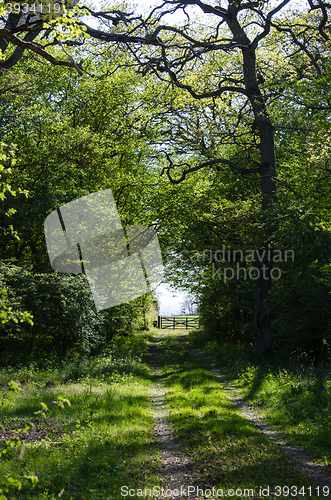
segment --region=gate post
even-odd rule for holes
[[[158,316],[158,329],[162,328],[161,327],[161,316]]]
[[[175,329],[175,315],[173,318],[173,329]]]

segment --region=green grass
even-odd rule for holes
[[[180,330],[169,333],[161,342],[162,371],[156,375],[149,369],[146,356],[148,340],[153,340],[158,332],[117,338],[102,356],[74,361],[65,365],[39,370],[35,367],[5,370],[0,373],[0,440],[0,500],[70,499],[77,500],[120,500],[122,485],[135,489],[164,486],[165,478],[158,477],[161,465],[157,442],[153,433],[153,409],[149,397],[156,381],[163,383],[166,389],[166,400],[170,413],[169,419],[175,438],[192,460],[193,473],[197,473],[200,487],[208,488],[254,490],[255,498],[259,498],[259,488],[294,486],[312,488],[312,494],[294,496],[300,498],[320,499],[326,495],[314,496],[314,483],[294,471],[293,465],[277,446],[260,433],[245,419],[231,402],[228,391],[215,382],[213,375],[185,350],[179,340]],[[288,420],[281,424],[289,435],[295,413],[292,405],[305,403],[311,421],[328,421],[329,416],[325,410],[318,419],[308,408],[328,408],[329,382],[311,373],[285,371],[284,367],[275,371],[270,360],[257,362],[245,349],[219,345],[199,333],[190,334],[190,341],[214,353],[221,369],[252,403],[276,422],[283,414]],[[306,419],[301,419],[296,426],[303,435],[307,430]],[[267,498],[292,498],[285,494],[271,495]],[[319,450],[326,454],[327,445],[323,442]],[[45,387],[47,381],[55,382],[55,387]],[[316,433],[307,434],[307,439],[316,439]],[[247,494],[235,498],[253,498]]]
[[[313,481],[305,479],[302,475],[293,471],[293,465],[279,449],[277,445],[271,442],[243,417],[229,399],[228,392],[216,383],[210,372],[201,366],[199,362],[189,354],[179,342],[178,330],[163,340],[163,359],[165,367],[163,380],[167,387],[167,400],[170,411],[170,421],[176,437],[184,447],[185,451],[197,464],[201,485],[220,488],[224,490],[231,488],[252,489],[258,497],[260,487],[270,486],[272,490],[277,486],[314,486]],[[280,498],[271,495],[268,498]],[[319,498],[312,494],[311,498]],[[287,498],[284,494],[281,498]]]
[[[146,338],[140,336],[134,339],[121,338],[115,342],[106,355],[84,363],[73,363],[64,369],[41,371],[34,370],[2,371],[1,376],[2,382],[7,384],[0,392],[0,435],[6,439],[1,443],[2,454],[0,460],[0,487],[3,491],[3,498],[30,499],[58,498],[86,500],[121,498],[120,489],[124,484],[133,488],[160,484],[153,470],[157,464],[157,450],[149,436],[153,421],[149,398],[151,383],[149,370],[142,357],[146,351]],[[19,390],[7,389],[9,379],[18,379],[22,386]],[[55,388],[45,389],[45,383],[48,379],[56,383]]]
[[[247,403],[252,404],[255,410],[286,436],[287,440],[309,450],[310,454],[317,460],[327,464],[331,464],[331,375],[330,368],[326,366],[315,367],[307,359],[304,354],[295,353],[289,361],[278,355],[273,355],[263,358],[252,355],[252,347],[219,342],[206,336],[201,332],[191,332],[189,342],[203,349],[212,356],[220,370],[240,391]]]

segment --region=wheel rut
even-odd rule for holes
[[[152,500],[163,499],[175,500],[182,497],[191,500],[203,500],[204,497],[188,494],[188,487],[203,487],[202,482],[199,478],[198,465],[191,460],[183,451],[181,445],[176,441],[168,421],[169,413],[166,403],[166,390],[162,382],[162,365],[159,352],[160,348],[159,343],[168,332],[163,332],[149,347],[150,364],[156,381],[151,397],[151,402],[154,414],[153,438],[159,446],[159,465],[157,469],[157,473],[161,479],[161,483],[166,493],[164,497],[156,496]],[[286,455],[290,458],[293,465],[293,471],[301,472],[308,478],[313,480],[320,486],[331,486],[331,475],[329,471],[325,470],[325,466],[314,462],[306,451],[287,442],[284,436],[258,415],[243,399],[236,388],[219,371],[216,366],[204,353],[188,344],[185,337],[189,331],[184,331],[181,336],[181,343],[215,378],[215,379],[228,393],[230,401],[238,408],[243,416],[271,441],[275,442]]]

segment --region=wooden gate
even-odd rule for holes
[[[199,328],[199,316],[158,316],[158,328],[162,329],[167,328],[177,329],[179,328],[186,329],[190,329]]]

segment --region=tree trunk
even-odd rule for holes
[[[254,323],[255,335],[254,354],[261,354],[272,351],[272,342],[270,312],[267,302],[271,288],[272,257],[269,262],[268,254],[272,256],[272,249],[270,246],[270,240],[274,229],[273,224],[270,220],[271,215],[270,210],[273,206],[276,200],[276,189],[275,182],[271,177],[276,175],[273,126],[267,117],[264,117],[259,120],[258,128],[259,128],[261,143],[261,179],[263,219],[266,226],[263,240],[261,245],[260,254],[261,256],[264,249],[266,257],[263,263],[259,262],[258,268],[260,272],[259,277],[256,281],[255,286],[254,311]],[[266,269],[262,272],[262,263]]]
[[[256,64],[256,47],[252,44],[238,21],[237,16],[233,15],[228,18],[228,25],[236,41],[242,45],[244,83],[246,94],[250,101],[254,115],[253,127],[258,131],[260,139],[260,163],[263,217],[266,227],[263,239],[260,246],[260,252],[266,249],[266,255],[270,246],[270,239],[273,232],[273,224],[267,221],[276,199],[276,185],[273,178],[276,174],[276,168],[274,138],[274,129],[266,109],[265,101],[258,84]],[[271,276],[272,262],[265,260],[256,264],[260,273],[255,285],[254,310],[254,317],[255,339],[254,353],[260,354],[272,351],[271,325],[269,308],[267,302],[271,287]],[[235,12],[236,7],[233,2],[232,8]],[[266,272],[261,272],[263,264]]]
[[[254,309],[254,326],[255,334],[254,353],[257,354],[272,352],[272,347],[271,326],[269,309],[266,301],[267,301],[271,287],[271,279],[264,279],[262,273],[262,264],[258,263],[256,267],[260,272],[260,278],[256,280],[255,286]],[[265,263],[267,270],[266,274],[270,275],[271,266]]]

